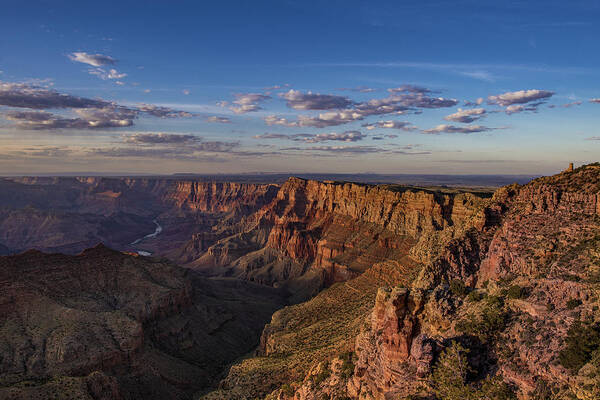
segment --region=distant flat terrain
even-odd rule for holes
[[[424,186],[434,186],[497,187],[508,185],[513,183],[524,184],[537,177],[536,175],[446,175],[438,174],[434,175],[428,174],[317,174],[313,173],[237,174],[232,175],[218,174],[189,174],[185,173],[169,175],[146,175],[81,172],[82,173],[56,174],[39,174],[35,176],[52,177],[66,176],[73,177],[92,176],[170,179],[179,180],[183,179],[190,180],[217,182],[262,183],[284,183],[291,175],[306,179],[322,181],[341,181],[378,184],[394,184]]]

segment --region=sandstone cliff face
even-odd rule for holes
[[[224,239],[208,250],[206,256],[194,264],[200,267],[215,266],[226,267],[225,272],[218,268],[212,268],[210,273],[231,275],[268,284],[282,283],[282,277],[286,280],[298,278],[308,272],[320,274],[325,285],[347,280],[357,276],[374,264],[385,260],[402,258],[417,241],[423,244],[415,245],[414,258],[424,261],[432,257],[432,253],[424,250],[428,243],[442,240],[440,235],[455,236],[466,223],[474,218],[483,199],[471,194],[445,194],[403,188],[372,186],[348,183],[322,182],[291,178],[279,190],[274,200],[257,212],[255,226],[243,234]],[[240,247],[257,252],[238,259]],[[265,247],[276,251],[266,251]]]
[[[532,276],[560,268],[562,273],[578,273],[588,265],[585,265],[586,258],[579,258],[579,254],[574,254],[574,250],[581,241],[593,239],[598,230],[599,194],[568,191],[568,189],[540,183],[534,181],[519,191],[502,225],[496,232],[482,266],[479,277],[482,282],[488,279],[497,279],[511,274]],[[571,263],[557,262],[557,255],[573,253]]]
[[[250,213],[270,202],[278,190],[278,186],[274,185],[247,184],[233,183],[203,182],[175,182],[173,186],[167,191],[163,201],[172,202],[178,208],[185,208],[195,211],[214,213],[227,213],[235,210],[241,212]]]

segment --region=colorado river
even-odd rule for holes
[[[131,245],[135,245],[138,244],[146,239],[157,237],[162,231],[163,230],[162,226],[158,223],[156,219],[154,219],[153,222],[156,226],[155,230],[153,233],[146,235],[143,237],[138,239],[131,243]],[[150,252],[145,251],[141,250],[137,250],[137,254],[144,256],[149,256],[153,254]]]

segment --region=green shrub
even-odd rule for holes
[[[287,396],[291,396],[294,395],[294,391],[290,385],[288,384],[284,384],[281,388],[281,392]]]
[[[458,296],[463,297],[467,295],[469,291],[463,281],[458,279],[455,279],[450,282],[450,290],[454,295]]]
[[[513,299],[521,299],[525,297],[526,297],[526,290],[520,286],[518,285],[511,285],[508,290],[506,294],[508,298]]]
[[[467,376],[473,371],[468,362],[467,356],[469,351],[456,342],[453,342],[440,356],[438,361],[434,367],[432,377],[432,385],[434,393],[438,398],[448,400],[463,400],[472,398],[472,389],[467,383]]]
[[[342,378],[348,379],[349,378],[353,375],[354,371],[354,367],[355,355],[353,352],[346,352],[341,355],[340,358],[343,361],[341,369],[341,374]]]
[[[542,380],[538,380],[535,387],[534,391],[528,394],[534,399],[539,400],[553,400],[554,396],[552,388],[546,381]]]
[[[577,299],[569,299],[566,304],[567,308],[570,310],[572,310],[582,304],[581,300]]]
[[[453,342],[440,356],[433,369],[431,380],[431,384],[433,391],[438,399],[449,400],[478,400],[482,399],[505,400],[516,400],[517,398],[513,388],[497,377],[488,377],[481,382],[477,383],[468,383],[468,376],[474,372],[468,361],[468,357],[469,350],[455,342]]]
[[[578,282],[582,279],[579,276],[570,274],[563,274],[561,277],[562,279],[566,281]]]
[[[504,301],[502,297],[496,296],[487,296],[486,301],[487,305],[491,307],[502,308],[504,305]]]
[[[313,382],[317,385],[321,383],[330,377],[331,373],[329,367],[329,362],[325,362],[327,363],[324,363],[319,372],[313,379]]]
[[[559,354],[559,360],[562,366],[570,370],[575,373],[592,358],[592,354],[600,347],[600,325],[596,324],[583,324],[580,320],[576,320],[571,326],[568,331],[568,335],[566,341],[566,347],[561,350]]]
[[[467,299],[471,302],[478,302],[482,300],[486,296],[485,293],[478,291],[473,291],[468,294]]]
[[[513,388],[496,376],[495,378],[490,378],[485,380],[481,387],[480,392],[477,398],[480,399],[507,400],[516,400],[517,398],[516,394]]]
[[[486,304],[480,315],[469,315],[457,322],[456,326],[456,330],[460,333],[477,336],[484,342],[493,339],[498,333],[504,329],[508,315],[504,310],[502,300],[494,296],[489,296],[486,300]]]

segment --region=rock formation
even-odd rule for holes
[[[208,385],[224,366],[256,345],[261,328],[273,311],[281,306],[282,299],[274,290],[238,281],[206,280],[165,260],[129,256],[100,245],[78,255],[46,254],[32,250],[19,255],[0,257],[0,398],[118,398],[179,399],[190,398],[194,392]]]
[[[437,364],[441,354],[457,341],[464,348],[473,372],[459,385],[464,395],[473,398],[517,398],[525,399],[560,398],[594,399],[600,394],[599,372],[600,336],[597,293],[599,272],[600,215],[598,208],[600,189],[600,168],[590,164],[558,175],[537,179],[524,186],[514,185],[498,190],[493,197],[478,205],[476,213],[462,226],[438,231],[436,240],[415,239],[417,244],[408,252],[422,265],[409,283],[389,282],[387,288],[371,294],[376,301],[363,315],[363,322],[353,344],[318,350],[310,364],[296,363],[281,384],[267,398],[292,399],[348,398],[366,400],[418,397],[430,398],[436,391],[435,368],[449,368]],[[261,343],[268,348],[266,356],[281,357],[292,333],[300,329],[306,333],[319,322],[309,321],[290,325],[289,320],[297,314],[297,310],[285,309],[278,312],[265,330]],[[257,376],[265,371],[256,365],[270,362],[258,359],[242,363],[234,368],[225,382],[232,378],[244,386],[244,375]],[[326,301],[338,287],[334,286],[315,297],[311,302]],[[299,343],[296,350],[308,358],[316,352],[313,348]],[[356,279],[346,282],[351,284],[370,275],[375,266]],[[427,250],[427,244],[438,248]]]

